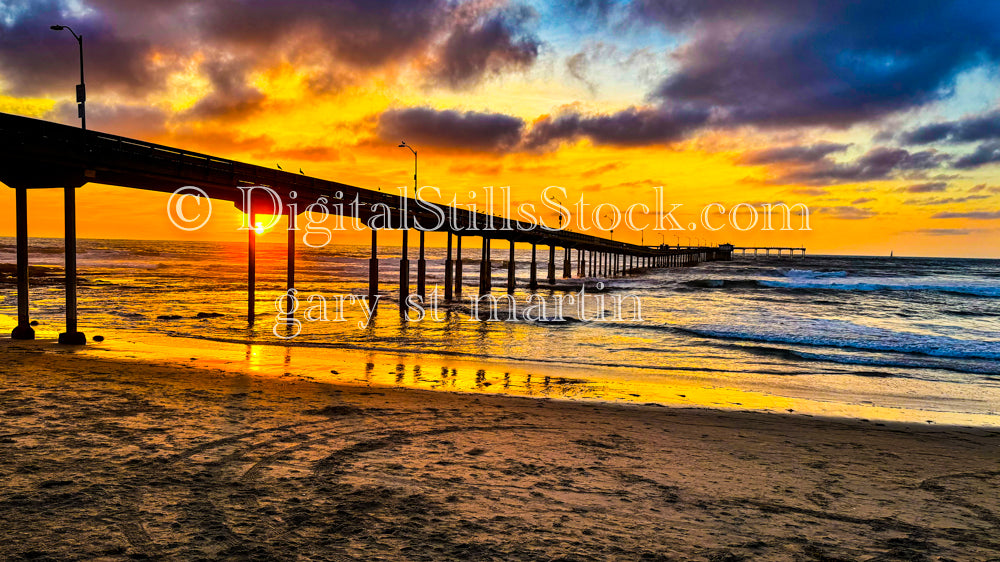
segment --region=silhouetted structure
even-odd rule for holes
[[[433,225],[439,222],[435,209],[450,219],[433,231],[446,233],[448,250],[445,300],[462,299],[462,237],[482,236],[483,250],[479,280],[480,295],[492,291],[490,253],[491,240],[507,240],[512,250],[516,243],[532,245],[529,290],[538,288],[536,246],[549,246],[546,283],[556,284],[556,247],[564,248],[562,278],[571,277],[571,250],[576,250],[579,276],[616,276],[643,269],[692,265],[700,262],[729,259],[731,251],[713,247],[677,248],[628,244],[586,234],[548,229],[507,218],[424,202],[422,207],[410,198],[141,141],[18,116],[0,113],[0,180],[16,190],[18,285],[18,325],[11,337],[27,339],[35,337],[29,326],[27,220],[26,190],[41,188],[77,188],[90,182],[170,193],[184,186],[197,186],[214,199],[231,201],[250,216],[250,225],[254,225],[256,213],[271,214],[274,210],[268,197],[254,200],[249,209],[243,208],[241,186],[268,186],[286,202],[296,200],[299,213],[310,203],[323,196],[331,202],[330,208],[368,224],[368,219],[388,209],[393,222],[384,227],[403,230],[403,251],[400,266],[400,311],[404,311],[409,290],[409,274],[406,232],[417,225]],[[248,230],[248,320],[253,323],[255,296],[255,230]],[[377,230],[373,230],[368,293],[372,303],[378,292]],[[288,237],[287,288],[294,288],[294,231]],[[418,287],[425,288],[425,267],[418,267]],[[420,229],[420,260],[424,259],[424,230]],[[456,259],[451,259],[452,237],[455,237]],[[513,250],[507,271],[515,271]],[[289,216],[289,226],[294,225],[295,216]]]

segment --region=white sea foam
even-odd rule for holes
[[[761,280],[757,282],[762,286],[776,288],[831,290],[856,291],[929,291],[955,293],[987,297],[1000,297],[1000,285],[986,284],[929,284],[924,280],[917,280],[897,279],[890,281],[874,278],[859,278],[849,281],[808,278],[804,280],[787,281]]]
[[[760,323],[752,328],[708,325],[685,328],[689,332],[708,337],[764,342],[845,348],[869,351],[921,354],[930,356],[972,359],[1000,360],[1000,333],[996,334],[998,339],[984,340],[968,340],[945,336],[898,331],[861,325],[842,320],[820,319],[798,319],[785,322]]]

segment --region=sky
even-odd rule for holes
[[[559,185],[565,203],[655,206],[658,186],[680,225],[688,227],[707,205],[804,204],[810,209],[810,230],[740,229],[657,231],[652,224],[642,232],[619,225],[613,237],[635,243],[734,243],[738,245],[805,246],[812,253],[1000,257],[1000,3],[984,1],[720,0],[388,0],[287,0],[157,0],[0,0],[0,111],[78,126],[74,98],[78,72],[77,44],[68,33],[49,30],[52,24],[68,25],[84,37],[89,128],[384,191],[412,185],[413,154],[397,146],[402,139],[419,151],[419,184],[438,188],[442,201],[483,202],[486,186],[510,187],[513,203],[532,203],[542,212],[542,189]],[[212,221],[198,232],[179,231],[168,219],[165,194],[89,184],[78,193],[78,236],[88,238],[243,240],[238,211],[227,202],[216,202]],[[62,236],[62,194],[56,189],[29,192],[31,236]],[[0,189],[0,236],[14,235],[13,189]],[[713,215],[711,225],[748,224],[748,213],[734,217]],[[365,243],[365,232],[343,232],[335,242]],[[555,213],[544,211],[546,223],[556,224]]]

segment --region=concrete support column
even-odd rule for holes
[[[377,230],[373,229],[371,231],[372,236],[371,245],[371,256],[369,262],[369,277],[368,302],[372,315],[377,311],[377,303],[376,298],[378,294],[379,275],[378,266],[377,237]]]
[[[425,230],[419,230],[419,252],[417,268],[417,291],[422,301],[426,301],[426,271],[425,248]]]
[[[563,279],[572,277],[571,261],[570,256],[571,250],[567,246],[564,250]]]
[[[286,257],[287,257],[286,276],[286,291],[293,289],[295,286],[295,257],[296,217],[293,213],[289,212],[288,217],[287,246]]]
[[[454,281],[454,299],[460,301],[462,296],[462,275],[463,271],[462,252],[462,236],[456,234],[456,255]]]
[[[492,239],[485,239],[486,251],[486,259],[485,268],[486,266],[485,284],[487,293],[491,292],[492,288]]]
[[[482,250],[480,264],[479,289],[479,295],[482,296],[491,293],[491,285],[490,281],[491,275],[490,252],[490,240],[484,236],[482,243]]]
[[[249,220],[250,228],[248,232],[248,284],[247,288],[248,308],[248,324],[252,326],[255,322],[255,288],[256,236],[256,213],[251,210],[249,213]]]
[[[35,339],[35,333],[30,324],[29,311],[29,273],[28,250],[27,213],[27,189],[23,187],[15,188],[16,226],[17,299],[18,323],[11,334],[11,339],[30,340]]]
[[[451,231],[447,231],[447,251],[445,263],[444,292],[444,300],[450,303],[453,299],[453,289],[452,285],[453,279],[452,241],[452,235]]]
[[[537,288],[537,249],[536,244],[532,243],[532,248],[530,268],[529,287],[530,291],[535,291]]]
[[[547,282],[551,285],[555,285],[555,246],[550,243],[549,248],[549,255],[547,273]]]
[[[65,247],[65,286],[66,332],[60,334],[58,340],[60,344],[75,345],[83,345],[87,342],[85,335],[77,330],[77,287],[76,224],[76,208],[75,187],[65,187],[64,191]]]
[[[510,243],[508,263],[507,274],[507,290],[508,294],[513,295],[516,287],[516,271],[515,248],[515,242],[511,238]]]
[[[401,314],[405,312],[406,308],[406,301],[409,295],[409,271],[408,248],[408,230],[405,224],[402,233],[402,243],[400,264],[399,271],[399,309]]]

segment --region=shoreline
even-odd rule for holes
[[[340,384],[413,388],[465,393],[562,398],[593,403],[652,403],[664,406],[795,414],[846,419],[985,427],[1000,427],[1000,417],[995,408],[1000,396],[968,384],[912,379],[889,379],[830,373],[781,377],[726,371],[675,369],[665,366],[646,368],[522,360],[483,356],[388,350],[387,342],[375,348],[293,345],[270,339],[251,343],[194,336],[173,336],[134,331],[100,330],[106,341],[70,350],[54,344],[57,331],[49,324],[36,325],[37,339],[33,342],[8,342],[13,346],[92,357],[194,365],[265,376],[290,370],[316,381]],[[0,331],[8,332],[15,325],[11,316],[0,315]]]
[[[6,424],[0,436],[0,470],[8,484],[0,495],[0,522],[6,530],[0,557],[129,559],[144,556],[347,559],[645,559],[732,560],[855,559],[870,554],[890,559],[983,559],[1000,556],[1000,500],[994,492],[1000,481],[1000,431],[987,428],[833,419],[798,415],[344,385],[310,379],[296,374],[274,376],[187,364],[167,365],[33,349],[4,339],[1,406]]]

